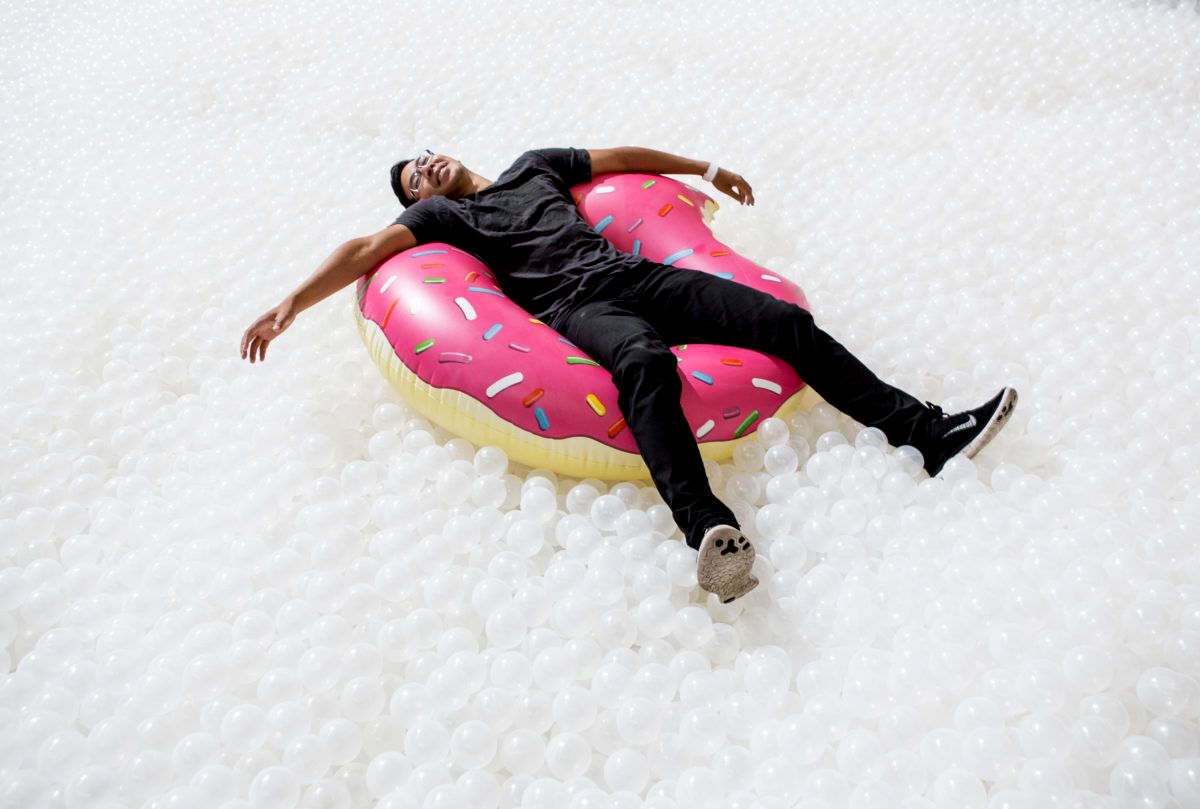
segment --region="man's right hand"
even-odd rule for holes
[[[288,328],[296,317],[295,305],[292,298],[288,298],[259,317],[244,333],[241,343],[241,355],[243,359],[249,358],[252,364],[257,360],[265,361],[267,348],[270,342]]]

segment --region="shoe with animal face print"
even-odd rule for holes
[[[751,543],[739,530],[728,525],[718,525],[711,528],[704,534],[699,551],[697,574],[699,584],[704,590],[717,594],[722,603],[729,603],[753,590],[759,583],[758,579],[750,574],[755,558],[755,551]]]

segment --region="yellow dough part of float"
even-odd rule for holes
[[[502,292],[492,271],[474,256],[446,243],[425,243],[393,256],[357,283],[354,311],[360,334],[379,369],[410,405],[433,423],[480,446],[499,446],[515,462],[578,478],[636,481],[650,476],[617,404],[617,394],[608,372],[542,322],[528,314]],[[710,197],[682,182],[656,175],[627,173],[602,175],[570,189],[578,209],[590,226],[623,252],[666,265],[702,271],[735,281],[808,308],[803,292],[792,282],[741,256],[714,239],[708,225],[719,206]],[[692,344],[673,347],[683,388],[681,405],[704,458],[723,461],[769,417],[783,418],[820,400],[787,364],[774,356],[728,346]]]

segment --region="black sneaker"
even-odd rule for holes
[[[999,431],[1007,421],[1014,409],[1017,401],[1017,391],[1010,387],[1005,387],[989,401],[974,409],[954,414],[945,414],[939,406],[926,402],[932,411],[925,442],[916,448],[922,453],[925,468],[930,477],[937,475],[949,459],[963,452],[968,459],[975,456]]]

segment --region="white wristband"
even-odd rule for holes
[[[711,162],[703,176],[704,180],[711,183],[717,175],[719,168],[715,162]]]

